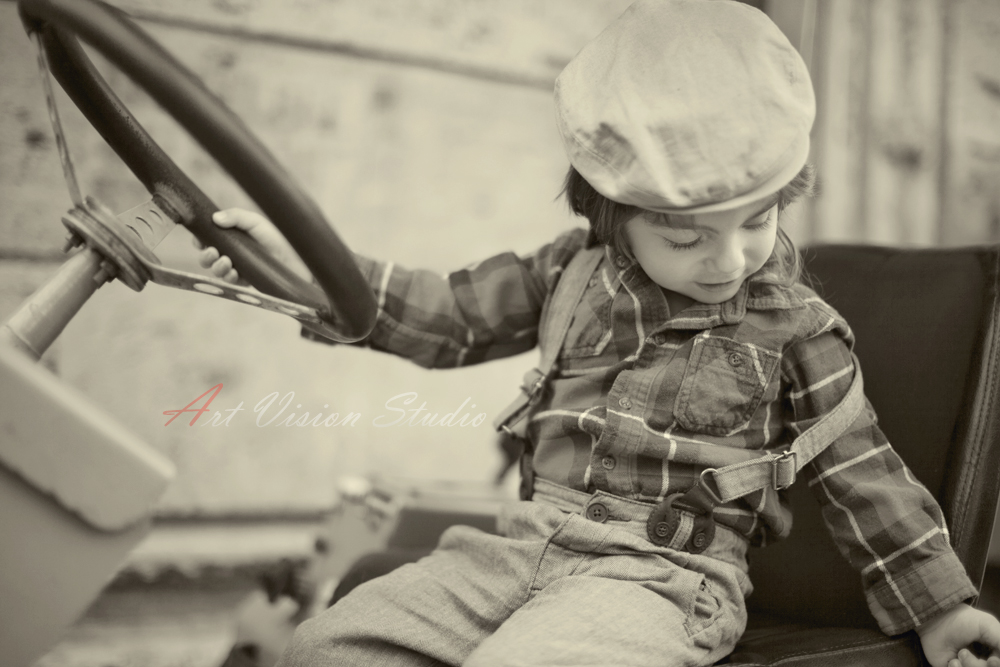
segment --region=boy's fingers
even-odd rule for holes
[[[220,227],[227,228],[237,226],[239,217],[228,211],[217,211],[212,216],[213,222]]]
[[[213,247],[207,247],[199,255],[199,264],[204,268],[210,268],[214,262],[218,259],[220,255],[217,249]]]
[[[958,654],[960,662],[962,667],[986,667],[987,663],[986,661],[977,657],[973,652],[968,649],[961,649]]]
[[[204,244],[195,236],[192,236],[192,244],[195,248],[200,250],[205,248]]]
[[[239,274],[235,268],[229,271],[224,277],[223,279],[228,282],[235,284],[239,281]]]
[[[232,262],[228,256],[222,256],[211,265],[211,271],[218,277],[223,278],[233,269]]]
[[[244,231],[248,231],[258,226],[262,221],[266,221],[266,218],[254,212],[238,209],[221,210],[213,214],[213,221],[219,226],[225,228],[230,228],[234,227]]]

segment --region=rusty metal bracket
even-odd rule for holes
[[[153,199],[115,216],[107,207],[88,195],[82,205],[74,207],[63,218],[63,223],[91,247],[100,252],[117,271],[105,271],[135,291],[141,291],[147,281],[174,288],[218,297],[292,317],[318,332],[335,334],[321,318],[315,308],[267,295],[253,288],[228,283],[216,278],[166,267],[151,250],[177,225],[159,207]]]

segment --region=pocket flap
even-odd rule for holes
[[[754,345],[735,341],[727,338],[699,336],[695,339],[675,405],[675,418],[684,429],[716,435],[726,435],[747,425],[755,412],[779,360],[778,354]]]

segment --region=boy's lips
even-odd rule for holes
[[[711,283],[706,283],[700,282],[696,283],[699,287],[707,291],[725,291],[738,284],[740,279],[735,279],[723,282]]]

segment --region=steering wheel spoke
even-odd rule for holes
[[[35,47],[41,82],[45,96],[47,109],[63,171],[64,177],[71,200],[74,204],[79,206],[83,205],[83,197],[76,175],[72,157],[67,144],[52,85],[47,55],[39,35],[35,33],[30,36],[32,42]]]
[[[258,291],[253,288],[232,284],[216,278],[174,269],[160,264],[148,264],[142,261],[151,274],[151,282],[173,288],[196,292],[229,300],[286,315],[305,323],[316,326],[324,324],[316,309],[293,302],[273,297]]]

